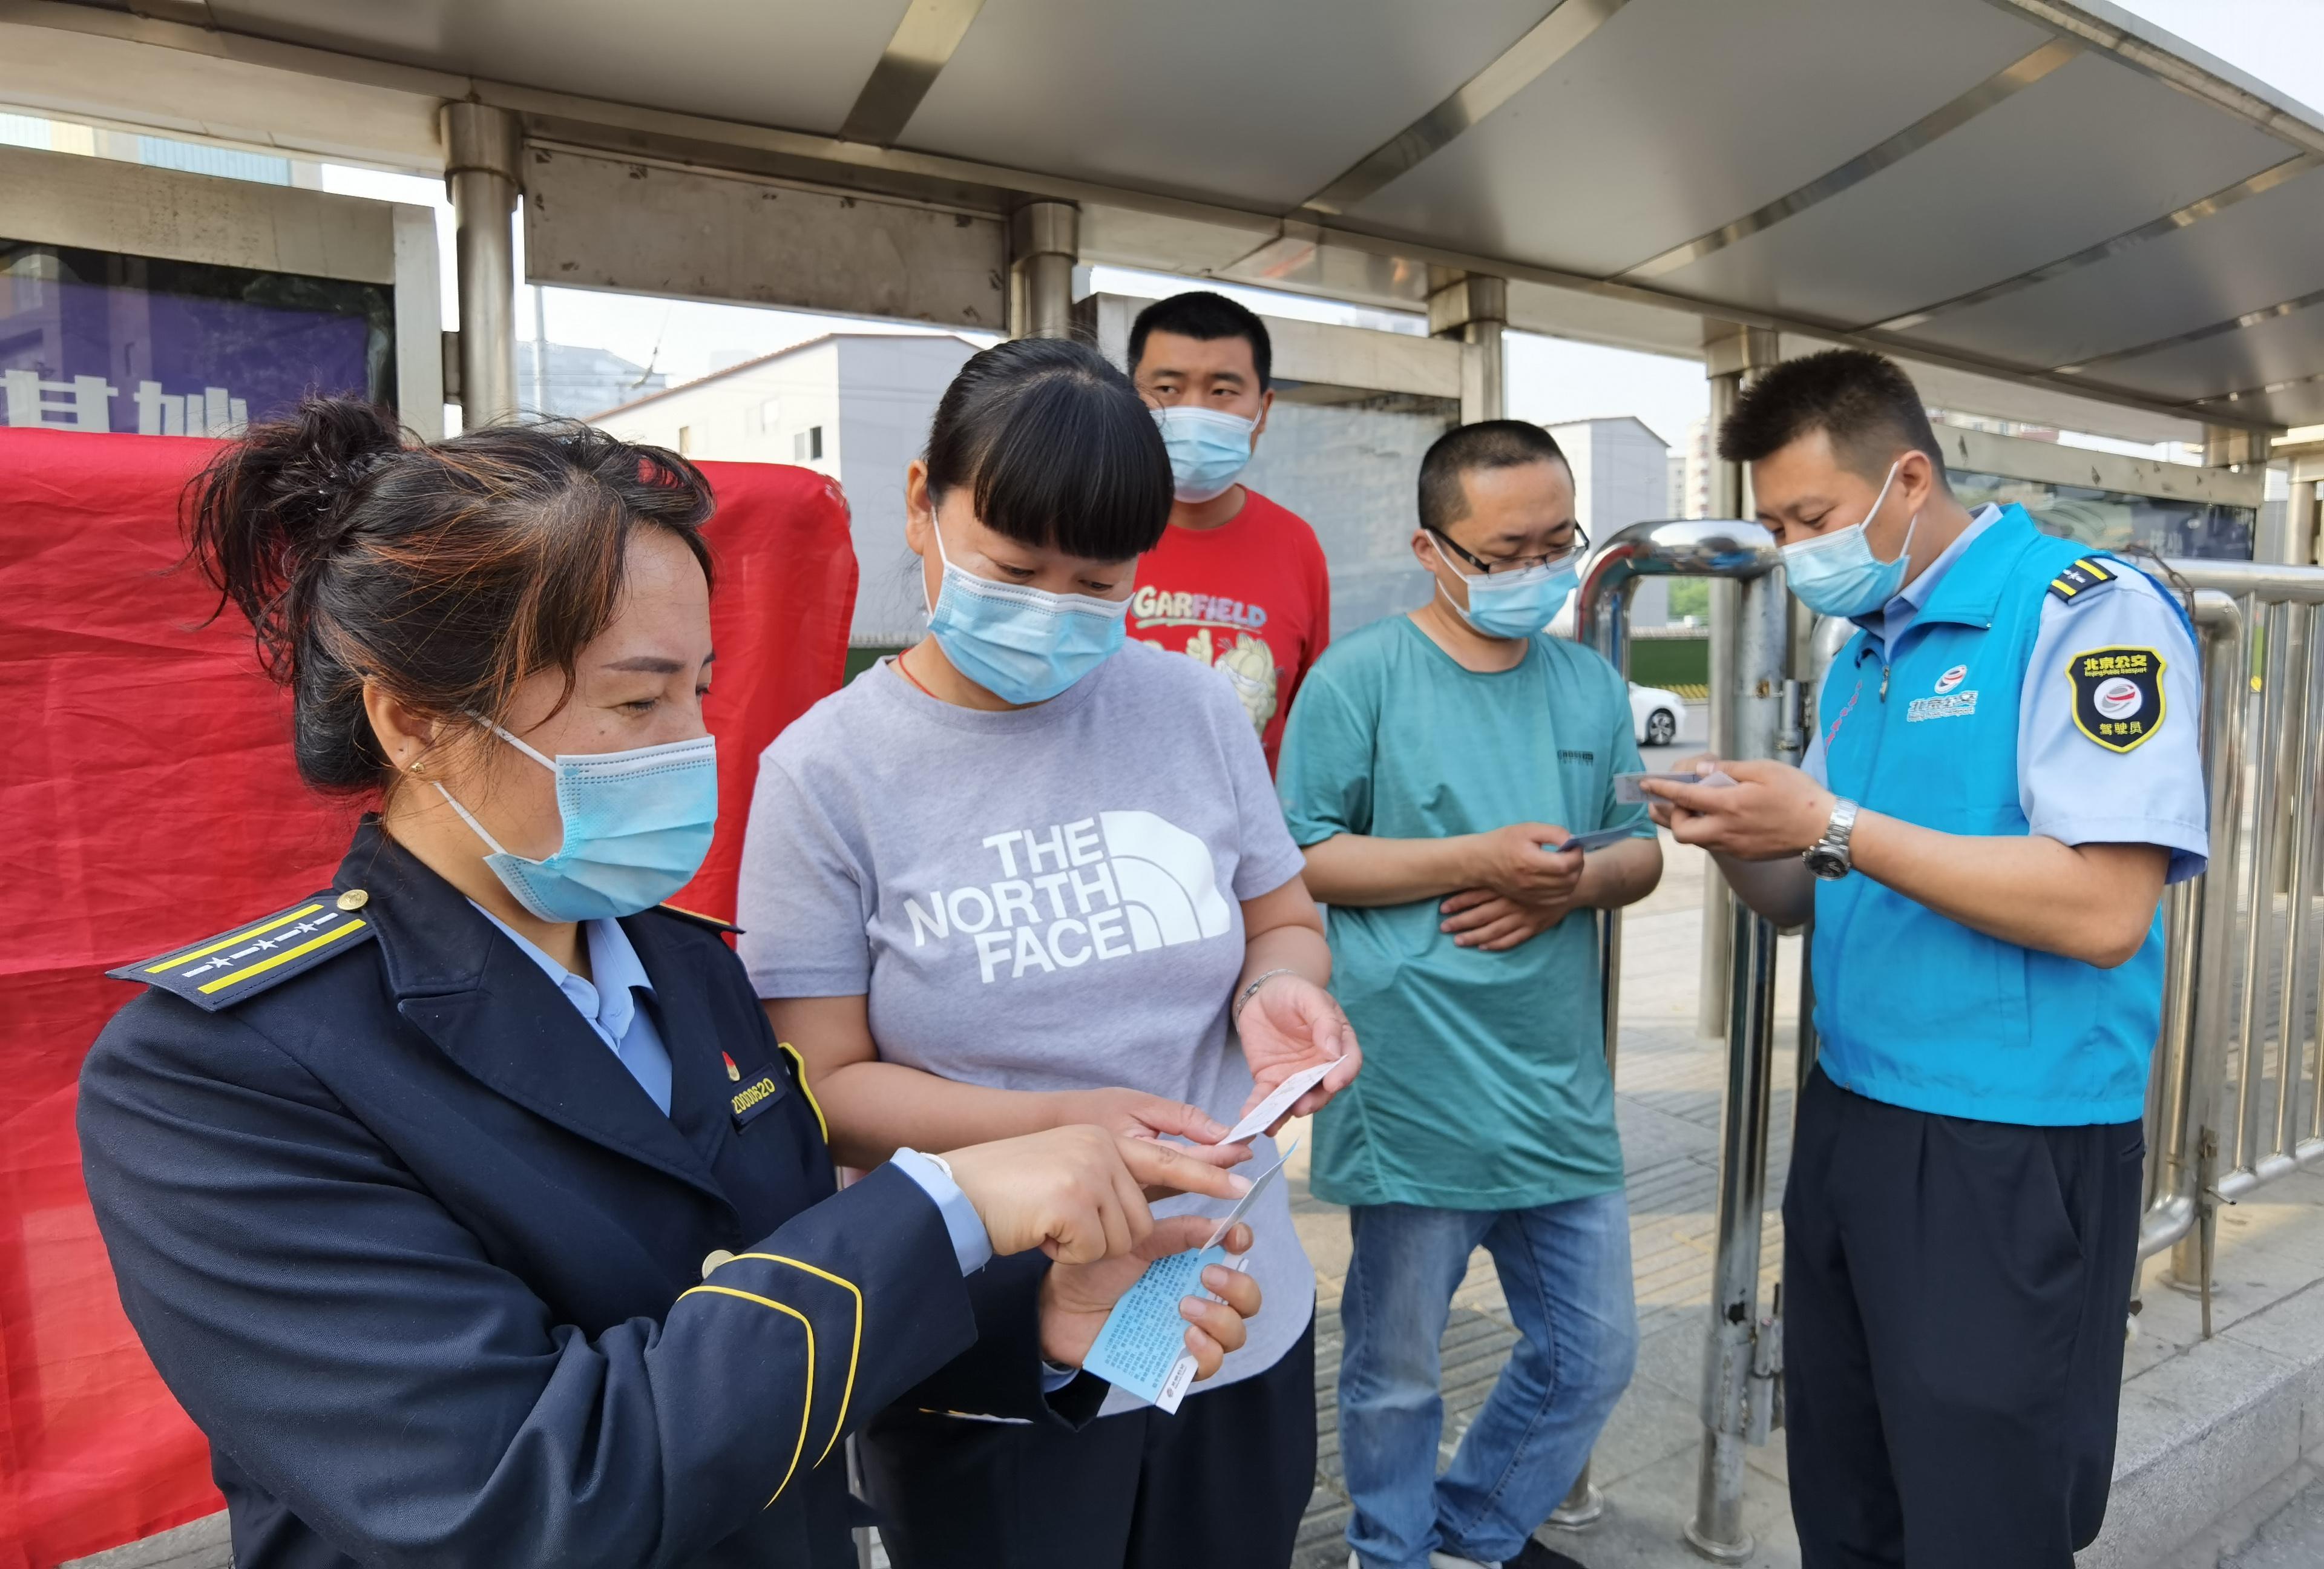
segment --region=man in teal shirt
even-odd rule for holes
[[[1354,1247],[1342,1309],[1346,1338],[1339,1400],[1353,1564],[1371,1569],[1570,1564],[1530,1537],[1572,1485],[1631,1372],[1637,1346],[1622,1164],[1603,1042],[1594,911],[1636,902],[1659,880],[1661,852],[1644,807],[1616,805],[1613,774],[1640,769],[1625,682],[1601,657],[1544,631],[1572,588],[1588,542],[1575,522],[1573,476],[1556,444],[1539,426],[1505,420],[1462,427],[1436,441],[1423,461],[1414,552],[1435,586],[1422,609],[1366,626],[1328,650],[1305,683],[1286,732],[1277,781],[1312,893],[1328,905],[1336,994],[1366,1046],[1369,1071],[1320,1114],[1312,1179],[1317,1195],[1349,1206]],[[1434,1475],[1442,1420],[1437,1345],[1471,1253],[1480,1243],[1492,1252],[1520,1342],[1443,1480]],[[1556,849],[1573,835],[1614,826],[1633,834],[1596,850]]]

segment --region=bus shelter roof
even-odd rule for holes
[[[103,48],[181,49],[212,67],[169,108],[210,131],[415,166],[439,161],[433,106],[470,96],[519,111],[530,138],[997,212],[1036,197],[1079,203],[1082,258],[1418,309],[1452,271],[1505,276],[1512,326],[1665,352],[1702,353],[1706,322],[1775,328],[1794,342],[1852,341],[2036,395],[2027,409],[2111,409],[2083,428],[2183,434],[2196,421],[2286,428],[2324,421],[2324,117],[2102,0],[672,0],[644,9],[615,0],[147,0],[128,9],[6,0],[0,19],[15,42],[45,29],[51,48],[0,69],[0,95],[86,107],[124,88]],[[265,83],[322,78],[352,96],[335,116]],[[399,98],[427,103],[426,129],[397,118]]]

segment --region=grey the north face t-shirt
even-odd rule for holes
[[[1253,1086],[1227,1017],[1245,950],[1240,901],[1275,891],[1301,872],[1257,738],[1231,686],[1193,660],[1133,641],[1057,698],[1028,709],[990,714],[938,703],[883,663],[816,706],[763,753],[744,846],[738,901],[741,954],[761,997],[863,995],[881,1057],[958,1081],[1026,1092],[1122,1085],[1194,1103],[1231,1124]],[[1278,1182],[1250,1217],[1257,1235],[1250,1266],[1266,1297],[1246,1344],[1200,1392],[1266,1370],[1296,1341],[1312,1314],[1314,1280]],[[1225,1202],[1181,1197],[1157,1211],[1224,1213]],[[1277,1158],[1272,1140],[1260,1139],[1241,1171],[1255,1176]],[[1106,1412],[1140,1404],[1117,1389]]]

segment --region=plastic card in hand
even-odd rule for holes
[[[1323,1079],[1337,1063],[1333,1060],[1295,1072],[1285,1079],[1218,1141],[1222,1144],[1245,1140],[1267,1131],[1297,1099]]]
[[[1568,839],[1554,846],[1544,846],[1559,853],[1578,849],[1585,854],[1607,847],[1636,836],[1636,825],[1628,825],[1570,835]]]
[[[1678,784],[1716,787],[1731,786],[1738,782],[1720,770],[1714,769],[1710,774],[1699,776],[1686,771],[1618,773],[1613,776],[1614,797],[1617,803],[1632,804],[1648,803],[1663,798],[1651,796],[1641,788],[1641,780],[1655,780]]]
[[[1217,1298],[1201,1286],[1202,1269],[1213,1262],[1243,1269],[1243,1258],[1229,1259],[1219,1244],[1281,1171],[1296,1140],[1218,1223],[1206,1245],[1154,1260],[1113,1306],[1083,1364],[1084,1370],[1174,1415],[1193,1380],[1196,1363],[1184,1343],[1187,1324],[1177,1310],[1180,1301],[1188,1297]]]

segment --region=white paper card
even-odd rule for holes
[[[1217,1142],[1231,1143],[1247,1140],[1265,1131],[1305,1093],[1317,1084],[1336,1066],[1336,1062],[1326,1062],[1292,1074],[1246,1115]]]
[[[1294,1140],[1289,1146],[1283,1148],[1276,1163],[1252,1181],[1252,1185],[1224,1218],[1220,1221],[1205,1242],[1204,1248],[1214,1247],[1222,1241],[1230,1229],[1242,1219],[1272,1182],[1279,1176],[1291,1154],[1298,1146],[1299,1140]]]

